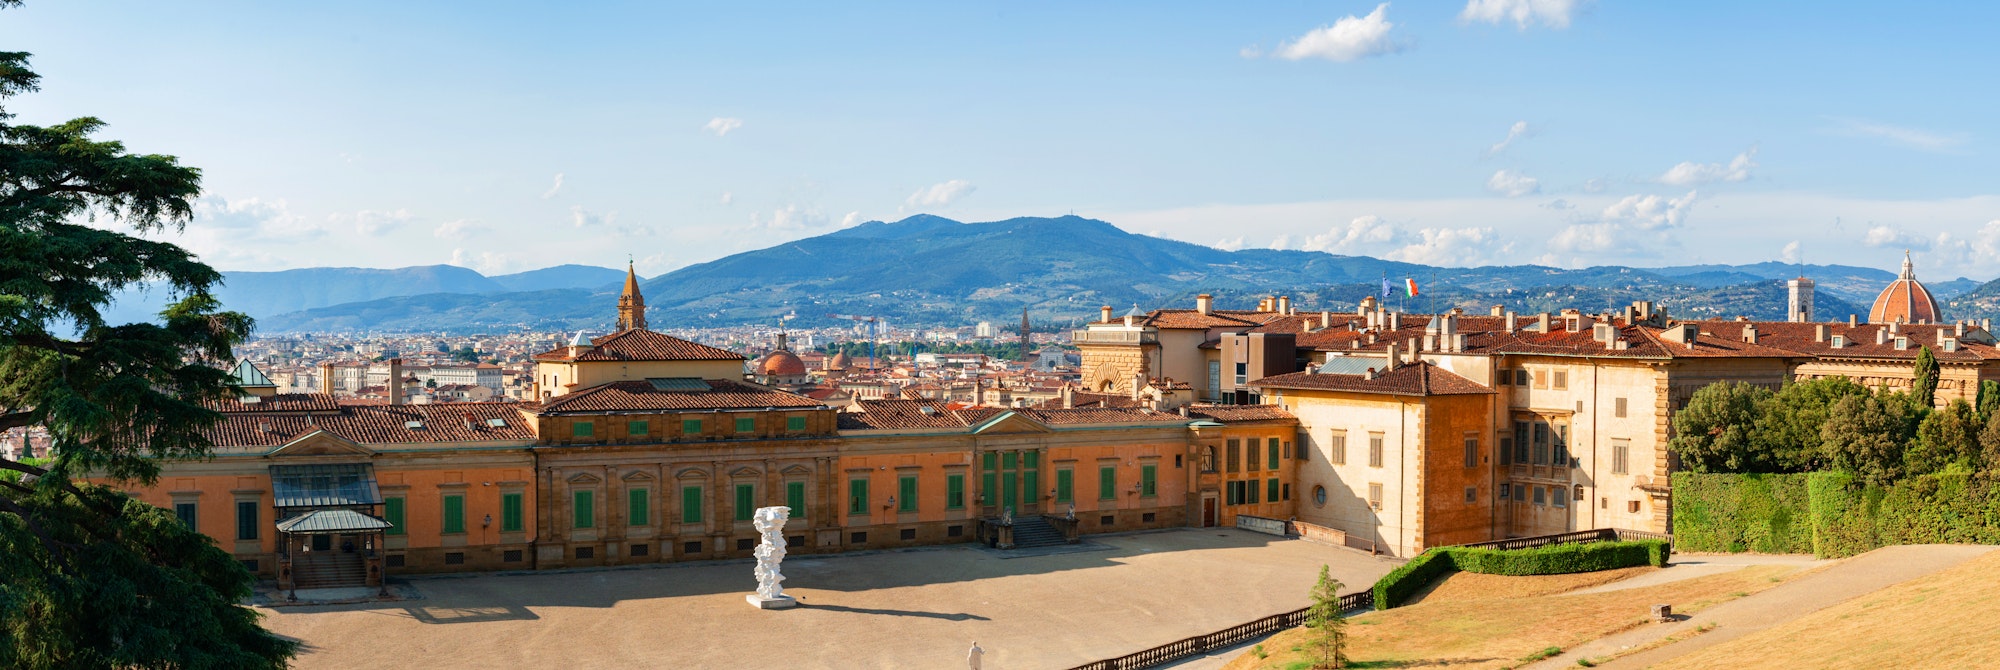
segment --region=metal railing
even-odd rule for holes
[[[1135,653],[1076,666],[1073,670],[1128,670],[1151,667],[1215,650],[1224,649],[1288,629],[1304,625],[1312,608],[1308,607],[1263,618],[1204,635],[1195,636]],[[1372,608],[1375,600],[1371,589],[1339,597],[1339,602],[1342,613],[1350,613]]]

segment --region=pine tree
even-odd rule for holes
[[[1330,576],[1329,568],[1323,564],[1318,580],[1310,593],[1312,602],[1307,616],[1306,625],[1310,631],[1307,645],[1315,651],[1320,658],[1312,667],[1334,669],[1346,667],[1348,659],[1345,653],[1346,633],[1346,618],[1341,608],[1339,591],[1344,585]]]
[[[1982,380],[1980,384],[1976,398],[1976,406],[1981,422],[1985,421],[1992,417],[1996,409],[2000,409],[2000,381],[1990,380]]]
[[[1940,376],[1940,368],[1934,355],[1928,346],[1921,347],[1914,364],[1914,374],[1911,401],[1917,408],[1927,410],[1935,407],[1935,395]]]

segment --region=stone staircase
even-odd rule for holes
[[[1052,546],[1066,544],[1067,541],[1062,532],[1051,525],[1042,516],[1022,516],[1014,519],[1013,538],[1016,549]]]
[[[297,589],[308,589],[365,586],[367,582],[367,569],[364,555],[357,552],[326,551],[322,552],[303,552],[296,554],[293,563],[293,575]]]

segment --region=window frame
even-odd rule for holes
[[[685,524],[694,524],[703,523],[704,519],[702,505],[705,498],[705,491],[703,486],[696,484],[683,484],[681,488],[682,507],[681,522]]]
[[[391,524],[384,532],[385,536],[401,536],[407,534],[406,519],[407,497],[399,495],[397,496],[384,496],[383,501],[383,520]]]
[[[440,533],[448,535],[453,534],[462,534],[466,532],[466,522],[465,495],[462,491],[457,493],[446,493],[441,496],[440,518],[441,520]]]
[[[1099,501],[1106,501],[1114,500],[1117,498],[1116,465],[1101,465],[1099,469]]]
[[[524,528],[525,493],[521,492],[502,492],[501,497],[501,532],[522,532]]]
[[[1385,433],[1381,432],[1369,432],[1369,467],[1374,468],[1384,467]]]
[[[627,491],[627,525],[637,527],[650,526],[650,489],[646,487],[629,487]]]
[[[588,489],[574,489],[572,493],[572,529],[593,529],[597,527],[596,522],[594,490]]]

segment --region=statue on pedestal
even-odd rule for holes
[[[753,517],[753,525],[762,535],[761,542],[754,552],[757,563],[755,570],[758,586],[756,593],[746,595],[746,601],[762,609],[781,609],[796,606],[796,600],[784,594],[781,583],[785,578],[780,571],[780,565],[786,552],[786,540],[782,534],[789,515],[789,507],[775,506],[757,509]]]

